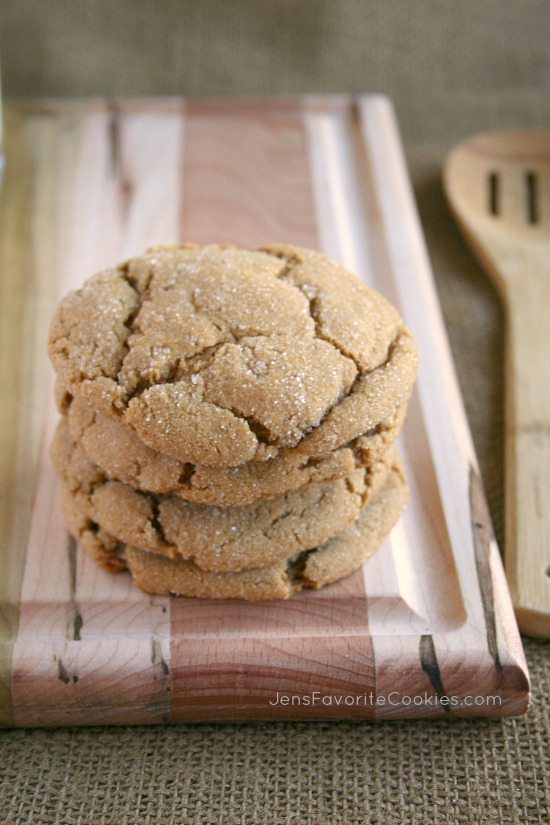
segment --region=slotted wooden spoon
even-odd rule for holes
[[[455,216],[474,252],[496,283],[503,297],[506,315],[505,504],[505,568],[520,630],[531,635],[550,638],[550,132],[517,132],[480,134],[460,144],[450,153],[444,168],[444,187]]]

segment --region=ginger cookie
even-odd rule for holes
[[[224,572],[264,566],[323,543],[352,524],[365,504],[379,491],[395,461],[393,450],[371,468],[355,470],[347,477],[328,482],[313,483],[279,496],[238,507],[216,507],[194,503],[172,495],[159,496],[139,491],[126,484],[108,479],[71,437],[65,420],[60,420],[51,449],[51,456],[66,495],[73,496],[76,508],[121,542],[167,557],[188,559],[204,570]]]
[[[349,475],[358,468],[374,465],[389,448],[400,431],[406,413],[406,405],[402,405],[391,417],[370,432],[320,458],[311,458],[291,449],[281,450],[275,458],[265,462],[253,461],[233,467],[221,467],[184,463],[148,447],[132,431],[117,420],[94,411],[77,397],[68,403],[65,396],[60,392],[63,411],[67,414],[71,436],[110,479],[121,481],[139,490],[159,494],[172,494],[197,503],[225,506],[245,505],[259,499],[270,498],[312,483],[335,480]]]
[[[95,411],[118,420],[149,447],[184,463],[229,467],[274,457],[291,448],[311,458],[321,457],[386,422],[409,398],[416,373],[417,358],[414,342],[395,307],[338,264],[318,252],[278,244],[251,251],[233,247],[159,247],[89,279],[81,289],[68,295],[57,308],[50,330],[49,356],[64,388]]]
[[[350,574],[373,554],[398,520],[407,498],[408,492],[401,467],[397,463],[391,469],[382,488],[361,511],[356,521],[348,529],[319,546],[266,566],[234,572],[208,572],[199,567],[191,560],[171,559],[150,553],[119,541],[96,524],[78,508],[72,495],[66,491],[61,498],[68,529],[95,561],[110,572],[128,568],[136,585],[147,592],[157,594],[173,594],[193,597],[256,600],[285,599],[303,588],[318,589]]]

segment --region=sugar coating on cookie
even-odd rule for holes
[[[119,420],[94,411],[78,398],[68,400],[59,389],[57,395],[61,400],[60,409],[66,416],[71,436],[108,477],[128,484],[140,490],[157,494],[173,494],[189,501],[220,506],[247,505],[258,499],[270,498],[311,483],[335,480],[349,475],[357,468],[373,466],[390,447],[401,428],[406,413],[406,404],[400,405],[390,419],[382,422],[370,432],[318,458],[312,458],[292,449],[281,450],[276,457],[268,461],[250,461],[235,467],[223,467],[185,463],[150,448]]]
[[[61,302],[52,321],[49,344],[50,357],[63,386],[97,412],[117,419],[151,448],[182,462],[227,467],[273,458],[283,450],[294,449],[312,457],[321,456],[363,434],[389,416],[409,397],[416,372],[416,349],[397,311],[380,295],[321,253],[282,245],[253,250],[216,246],[190,246],[156,248],[113,269],[97,274]]]
[[[229,572],[205,571],[190,560],[167,558],[121,542],[104,530],[75,505],[74,499],[67,493],[62,493],[62,504],[68,528],[95,562],[111,572],[129,569],[136,585],[149,593],[178,595],[205,598],[260,600],[284,599],[303,589],[319,589],[352,573],[372,555],[397,521],[407,499],[408,491],[401,464],[397,461],[391,470],[381,490],[363,508],[352,526],[320,546],[258,568]]]
[[[395,462],[394,450],[390,452],[371,469],[354,470],[349,476],[334,481],[309,484],[291,492],[245,506],[215,507],[188,502],[176,496],[156,496],[139,492],[128,485],[108,479],[70,436],[66,420],[59,423],[51,448],[51,455],[66,494],[72,496],[77,507],[102,528],[121,541],[163,556],[193,560],[202,569],[214,571],[232,571],[263,566],[323,543],[349,526],[357,517],[364,504],[378,492]]]

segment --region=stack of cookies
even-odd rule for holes
[[[416,348],[396,308],[342,267],[318,252],[282,245],[250,250],[235,247],[187,245],[157,248],[95,276],[60,302],[51,325],[49,351],[57,377],[57,402],[62,414],[50,452],[61,482],[63,510],[68,529],[100,566],[114,572],[128,568],[137,586],[149,592],[216,598],[282,599],[303,588],[318,588],[353,572],[376,549],[398,519],[407,497],[406,481],[394,441],[402,425],[416,372]]]

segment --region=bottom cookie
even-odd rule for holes
[[[69,530],[97,564],[112,572],[128,569],[138,587],[149,593],[183,595],[192,597],[261,600],[283,599],[304,588],[318,589],[350,574],[374,553],[399,518],[407,498],[408,491],[401,466],[393,466],[382,489],[361,511],[353,525],[324,544],[268,566],[226,573],[204,571],[191,561],[164,557],[120,542],[74,508],[69,498],[64,503],[65,518]]]

